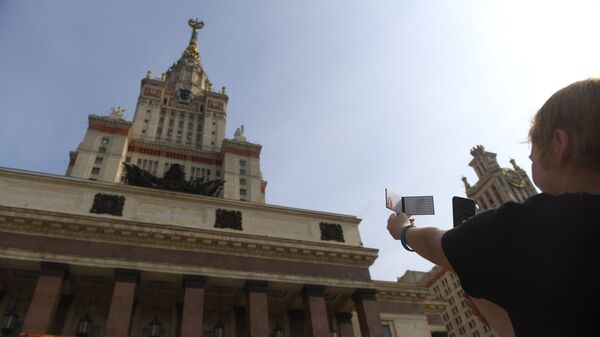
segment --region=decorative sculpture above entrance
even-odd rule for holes
[[[217,197],[222,189],[223,185],[225,181],[221,179],[210,180],[203,178],[197,178],[190,181],[185,181],[185,173],[180,164],[172,164],[167,172],[165,173],[163,178],[159,178],[133,164],[123,163],[126,169],[125,184],[136,186],[154,188],[194,194]]]

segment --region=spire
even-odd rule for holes
[[[188,24],[192,29],[192,35],[189,43],[185,51],[183,52],[182,57],[186,58],[190,58],[195,60],[199,62],[200,60],[200,56],[198,51],[197,42],[197,31],[203,27],[204,25],[203,21],[198,21],[198,19],[189,19]]]
[[[464,176],[463,175],[461,179],[464,185],[466,190],[470,189],[471,187],[471,186],[468,182],[466,177]]]
[[[522,169],[517,165],[515,160],[511,158],[509,162],[510,162],[514,169],[514,170],[518,171]]]

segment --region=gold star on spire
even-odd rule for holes
[[[197,31],[205,25],[202,21],[198,21],[198,19],[189,19],[188,24],[192,29],[192,35],[189,43],[182,55],[182,57],[187,58],[191,58],[197,61],[200,61],[200,56],[198,51],[197,42]]]

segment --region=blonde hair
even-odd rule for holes
[[[544,164],[549,153],[553,134],[556,129],[563,129],[573,141],[574,154],[572,158],[573,163],[585,168],[600,168],[600,78],[592,78],[576,82],[558,91],[550,97],[534,116],[529,133],[529,139],[541,153]]]

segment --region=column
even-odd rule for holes
[[[303,299],[304,307],[304,315],[306,334],[307,337],[330,337],[329,325],[328,320],[326,305],[323,293],[324,293],[324,287],[317,285],[305,285],[301,291],[301,295]]]
[[[268,314],[267,292],[268,282],[262,281],[249,280],[246,283],[245,289],[246,293],[246,337],[264,337],[270,335],[269,327]]]
[[[383,329],[381,324],[379,307],[375,297],[376,291],[375,289],[357,289],[354,293],[352,297],[355,303],[358,318],[362,337],[383,337]]]
[[[335,314],[335,315],[338,326],[338,329],[339,337],[354,337],[354,332],[351,319],[352,319],[352,313],[346,312],[339,312]]]
[[[49,332],[53,324],[56,311],[60,300],[64,278],[68,277],[69,266],[65,264],[45,262],[41,263],[41,273],[36,285],[32,299],[26,315],[22,332],[27,333],[35,333],[44,334]]]
[[[295,309],[288,310],[288,314],[290,330],[290,337],[306,337],[304,317],[304,311]]]
[[[193,276],[189,275],[184,277],[183,281],[184,293],[184,299],[182,319],[181,334],[182,337],[203,337],[203,314],[205,294],[206,277],[200,276]]]
[[[126,269],[115,269],[115,283],[111,302],[106,325],[105,337],[129,337],[130,324],[135,296],[135,292],[136,286],[139,281],[139,271]]]
[[[53,334],[60,335],[64,327],[71,304],[74,299],[74,295],[62,295],[59,301],[52,327],[50,331]]]

